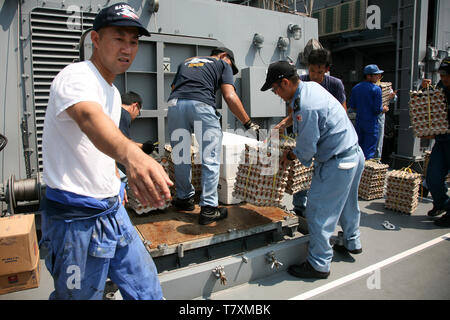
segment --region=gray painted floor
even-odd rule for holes
[[[372,201],[360,201],[361,215],[361,239],[363,246],[363,254],[353,256],[336,253],[333,259],[330,276],[327,280],[305,281],[291,276],[285,271],[276,272],[272,276],[243,285],[215,293],[210,297],[214,300],[251,300],[255,299],[268,300],[286,300],[333,282],[351,274],[443,235],[450,233],[450,228],[443,228],[435,226],[432,221],[436,218],[429,218],[426,214],[432,205],[427,199],[419,203],[419,207],[411,216],[384,209],[384,199],[379,199]],[[342,299],[361,299],[366,300],[389,299],[450,299],[450,241],[444,240],[430,247],[381,268],[376,278],[374,273],[368,274],[328,290],[310,298],[319,300]],[[41,258],[41,276],[39,288],[31,289],[0,296],[0,300],[46,300],[53,289],[53,282]],[[386,230],[381,224],[387,220],[396,226],[396,230]],[[286,196],[285,203],[289,209],[291,197]],[[114,298],[121,299],[119,291]]]
[[[283,271],[267,278],[213,294],[212,299],[223,300],[235,299],[250,300],[284,300],[293,298],[336,281],[443,235],[450,233],[450,228],[442,228],[433,224],[434,218],[427,217],[426,213],[433,206],[428,201],[419,204],[418,208],[411,216],[384,209],[384,199],[370,201],[360,201],[361,215],[361,239],[364,253],[357,255],[335,253],[332,264],[330,278],[323,280],[304,280],[296,278]],[[450,241],[447,239],[427,248],[381,268],[378,273],[372,272],[319,294],[310,298],[319,300],[346,299],[359,299],[364,300],[389,299],[450,299]],[[386,230],[381,224],[387,220],[396,226],[396,230]]]

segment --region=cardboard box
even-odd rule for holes
[[[236,178],[228,179],[219,178],[218,189],[218,199],[220,203],[228,205],[241,203],[243,201],[239,199],[232,196],[235,180],[235,179]]]
[[[35,224],[35,214],[19,214],[6,217],[0,218],[0,276],[3,275],[17,274],[23,272],[29,272],[36,268],[36,265],[39,260],[39,252]]]
[[[15,273],[4,275],[0,275],[0,295],[10,293],[27,289],[35,288],[39,287],[40,277],[40,262],[38,259],[34,268],[30,271]]]
[[[239,164],[246,144],[255,145],[259,142],[255,139],[227,132],[223,132],[221,155],[220,178],[228,180],[235,178],[237,173]]]

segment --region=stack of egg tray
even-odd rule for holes
[[[126,205],[127,209],[131,209],[139,215],[153,211],[159,210],[163,210],[170,206],[171,200],[167,199],[164,206],[160,207],[143,206],[140,202],[136,197],[133,192],[129,187],[125,190],[127,191],[127,195],[128,201]],[[153,152],[151,155],[154,159],[162,165],[165,169],[167,171],[168,162],[166,158],[165,157],[161,158],[158,154],[157,152]]]
[[[418,203],[419,190],[421,181],[421,178],[420,174],[408,172],[403,170],[394,170],[387,173],[386,196],[385,203],[385,207],[392,210],[401,212],[411,214],[416,210]]]
[[[286,189],[286,193],[291,195],[300,191],[309,190],[311,183],[314,170],[313,163],[308,167],[304,166],[297,158],[291,163],[288,175],[288,179]]]
[[[392,83],[390,82],[380,82],[379,85],[381,87],[382,91],[382,106],[389,105],[390,101],[390,99],[389,97],[392,91]]]
[[[140,202],[135,196],[131,189],[127,189],[127,195],[128,199],[127,208],[130,208],[139,215],[153,211],[159,210],[163,210],[169,207],[171,203],[171,199],[167,199],[164,206],[160,207],[143,206]]]
[[[288,178],[285,192],[291,195],[300,191],[309,190],[312,181],[312,177],[314,172],[314,167],[313,163],[308,167],[302,165],[298,158],[289,163]],[[294,138],[283,136],[280,141],[282,151],[288,151],[292,152],[296,145],[296,141]]]
[[[201,183],[201,174],[202,164],[200,163],[198,150],[195,146],[191,146],[191,173],[192,171],[191,179],[191,183],[194,188],[196,193],[200,194],[202,190]],[[168,164],[164,166],[171,180],[175,184],[170,188],[172,197],[176,197],[176,190],[175,186],[176,180],[175,175],[174,164],[172,160],[172,149],[170,145],[165,145],[165,158]]]
[[[236,198],[258,206],[282,207],[281,203],[285,192],[288,178],[288,174],[290,167],[290,163],[282,168],[281,163],[282,158],[285,148],[281,146],[268,146],[261,143],[255,146],[246,145],[239,165],[232,195]],[[275,160],[271,154],[274,148],[279,148],[279,153]],[[275,168],[271,160],[277,161],[279,168]]]
[[[373,160],[366,160],[365,163],[364,170],[361,177],[358,193],[359,197],[365,200],[370,200],[383,198],[384,192],[384,187],[386,178],[386,174],[389,166]]]
[[[413,126],[414,132],[417,137],[433,136],[436,135],[450,133],[447,115],[447,107],[444,93],[439,89],[433,89],[419,91],[411,91],[410,94],[409,109],[410,119]]]

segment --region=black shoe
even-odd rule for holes
[[[203,206],[202,205],[201,210],[199,217],[199,224],[204,225],[206,225],[212,223],[212,222],[221,220],[226,218],[228,214],[227,212],[227,208],[221,208],[209,206]]]
[[[342,245],[335,244],[334,243],[333,250],[339,251],[337,252],[345,253],[358,254],[362,253],[362,248],[358,249],[350,250],[346,248],[346,247]]]
[[[306,218],[304,214],[304,210],[296,209],[294,208],[293,210],[296,215],[303,218]]]
[[[194,198],[194,196],[191,197],[186,199],[180,199],[176,198],[172,200],[172,205],[175,206],[177,210],[188,211],[193,211],[195,207]]]
[[[327,279],[330,274],[330,272],[321,272],[316,270],[312,267],[308,261],[305,262],[299,265],[294,264],[294,265],[289,266],[288,271],[288,273],[296,277],[301,278],[314,278]]]
[[[446,211],[445,209],[437,209],[434,205],[433,208],[429,211],[428,211],[427,215],[431,217],[434,217],[440,215]]]
[[[434,221],[434,224],[441,227],[450,227],[450,213],[448,210],[447,213],[445,215],[438,219]]]

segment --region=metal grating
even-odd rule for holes
[[[38,154],[38,163],[39,171],[42,171],[42,139],[45,114],[50,92],[50,87],[54,77],[66,66],[78,60],[79,58],[78,44],[82,32],[91,27],[97,13],[77,12],[64,10],[44,8],[34,8],[30,14],[32,71],[33,87],[33,99],[36,124],[36,135]]]
[[[366,18],[367,0],[353,0],[333,6],[317,10],[311,16],[318,19],[319,36],[324,36],[333,35],[345,32],[360,30],[364,30],[365,26]]]

